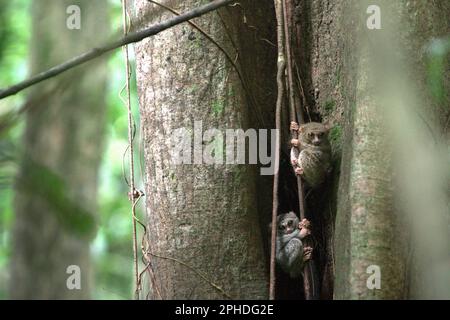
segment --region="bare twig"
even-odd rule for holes
[[[160,23],[152,25],[148,28],[136,32],[130,33],[118,40],[112,42],[101,47],[91,49],[90,51],[75,57],[61,64],[51,68],[3,90],[0,90],[0,99],[13,95],[35,84],[56,76],[68,70],[94,59],[110,51],[121,47],[128,44],[138,42],[148,37],[158,34],[158,33],[174,26],[212,11],[229,4],[236,0],[216,0],[177,16]]]
[[[149,250],[149,244],[148,240],[147,227],[134,215],[134,221],[138,223],[143,229],[143,233],[141,242],[142,260],[146,266],[141,272],[138,277],[138,283],[141,287],[142,280],[143,274],[144,276],[145,271],[148,271],[150,276],[150,280],[152,284],[152,287],[156,292],[161,299],[163,299],[161,291],[156,283],[156,278],[155,274],[153,270],[152,263],[151,259],[148,257],[147,253]],[[137,204],[141,197],[141,193],[136,201],[135,205]],[[148,293],[145,297],[148,298]]]
[[[157,285],[154,272],[152,268],[151,260],[149,256],[156,257],[161,259],[173,261],[178,263],[184,266],[192,271],[222,294],[222,295],[231,300],[232,298],[229,294],[224,291],[221,287],[212,281],[203,273],[188,264],[187,263],[176,258],[165,256],[159,254],[153,253],[150,249],[149,243],[147,237],[147,229],[145,225],[135,216],[135,221],[140,224],[143,229],[143,234],[141,246],[142,251],[143,255],[143,259],[145,260],[146,266],[139,275],[138,282],[141,285],[143,273],[148,270],[150,274],[151,280],[156,291],[159,297],[162,299],[161,291]],[[140,198],[140,196],[136,201],[135,206]],[[148,293],[147,296],[148,299]]]
[[[70,79],[66,78],[59,82],[54,84],[50,88],[46,88],[33,95],[21,106],[17,110],[13,110],[9,111],[4,115],[0,119],[0,134],[7,131],[15,125],[16,125],[21,115],[26,112],[31,110],[37,106],[41,106],[45,104],[51,96],[59,92],[63,92],[65,88],[72,83],[75,77],[79,82],[81,78],[81,74],[76,74]]]
[[[274,154],[275,152],[274,170],[275,170],[273,182],[273,194],[272,217],[271,244],[270,270],[269,293],[269,300],[275,300],[275,285],[276,281],[275,266],[276,244],[276,239],[277,225],[276,223],[278,207],[278,191],[279,173],[280,151],[280,144],[281,111],[284,93],[284,87],[283,80],[285,68],[284,46],[283,21],[282,0],[274,0],[277,20],[277,35],[278,51],[277,68],[278,66],[277,75],[277,86],[278,92],[276,104],[275,119],[275,126],[277,131]]]
[[[293,61],[290,43],[291,40],[290,35],[290,25],[291,21],[288,15],[288,11],[291,12],[292,8],[287,9],[286,0],[282,0],[283,2],[284,28],[286,48],[288,85],[289,91],[290,122],[295,122],[296,114],[299,125],[300,124],[304,123],[304,119],[299,100],[297,95],[295,95],[295,89],[293,73]],[[303,280],[304,280],[304,288],[305,296],[307,300],[315,299],[317,295],[317,288],[315,288],[315,278],[312,258],[306,262]],[[305,209],[305,197],[302,178],[297,175],[298,196],[299,202],[299,215],[301,220],[306,218]],[[291,133],[292,139],[298,139],[298,132],[292,129]],[[307,237],[305,240],[307,246],[310,242]]]
[[[171,261],[176,262],[191,270],[206,282],[208,283],[218,291],[225,297],[231,300],[232,300],[232,297],[227,293],[218,285],[213,282],[204,274],[198,270],[181,260],[171,257],[161,255],[147,251],[147,254],[151,255],[158,258]]]
[[[242,83],[244,82],[240,72],[237,66],[234,62],[233,60],[226,50],[216,41],[205,31],[199,26],[195,23],[191,21],[187,21],[192,27],[198,31],[205,37],[213,44],[222,52],[238,74],[239,77]],[[177,16],[180,16],[180,13],[170,7],[156,1],[150,0],[146,0],[149,2],[159,6],[169,11]]]
[[[311,116],[309,110],[309,106],[305,96],[304,89],[302,83],[301,77],[298,66],[294,61],[296,72],[297,78],[298,84],[297,82],[298,90],[300,91],[304,108],[306,111],[308,118],[309,122],[311,122]],[[297,117],[300,118],[300,117],[301,116]]]
[[[244,8],[239,2],[237,2],[232,5],[229,6],[232,7],[238,7],[241,9],[243,17],[242,18],[242,23],[249,29],[253,30],[255,40],[259,40],[265,42],[276,49],[277,45],[273,43],[269,40],[265,38],[260,37],[258,32],[259,30],[258,28],[252,25],[251,25],[247,22],[248,20],[245,9]]]
[[[150,261],[148,261],[145,267],[141,272],[139,275],[138,280],[139,287],[143,284],[141,284],[143,277],[144,273],[148,271],[150,275],[151,279],[152,282],[155,277],[155,276],[153,272],[152,265]],[[154,285],[153,287],[161,300],[162,300],[162,295],[157,285]],[[145,262],[145,257],[143,259]]]
[[[255,99],[251,92],[247,82],[242,73],[238,67],[236,63],[227,51],[214,39],[205,31],[199,26],[195,23],[191,21],[187,21],[192,27],[198,31],[214,45],[223,53],[225,57],[232,66],[236,72],[241,83],[245,93],[248,97],[250,106],[251,106],[260,125],[264,125],[264,120],[260,114],[257,109],[257,104]],[[163,8],[178,16],[180,15],[180,13],[168,6],[153,0],[147,0],[147,1]],[[222,19],[222,22],[227,33],[228,31],[225,24]],[[221,18],[220,14],[219,16],[220,20]],[[238,51],[236,47],[234,48]]]
[[[129,170],[130,180],[130,195],[129,199],[131,202],[131,213],[133,232],[133,255],[135,278],[135,299],[139,300],[140,285],[139,284],[139,270],[137,254],[137,233],[135,216],[136,218],[136,211],[135,209],[137,201],[135,197],[134,165],[133,142],[134,138],[133,131],[133,122],[131,106],[130,87],[130,81],[131,71],[130,67],[128,46],[126,44],[123,48],[126,70],[126,81],[125,85],[127,97],[125,103],[128,115],[128,130],[129,156],[130,166]],[[126,38],[129,30],[127,15],[127,0],[122,0],[122,15],[123,31]]]

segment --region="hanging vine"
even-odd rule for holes
[[[275,116],[275,126],[277,134],[276,134],[274,166],[273,193],[271,242],[270,269],[269,292],[269,300],[275,300],[275,291],[276,277],[275,270],[276,248],[277,219],[278,207],[279,168],[280,160],[280,153],[281,137],[280,133],[281,123],[281,112],[284,96],[284,83],[283,79],[286,65],[284,53],[283,15],[282,6],[283,8],[282,0],[274,0],[277,20],[277,42],[278,48],[277,69],[277,96]]]
[[[275,173],[273,183],[272,223],[269,292],[269,299],[275,299],[275,286],[276,282],[275,267],[276,241],[276,222],[278,210],[278,192],[279,176],[278,176],[280,157],[280,143],[281,111],[284,99],[285,89],[286,84],[288,95],[289,113],[291,124],[296,123],[303,124],[304,120],[299,98],[295,93],[295,81],[293,75],[294,64],[290,45],[291,39],[289,8],[285,0],[274,0],[277,24],[277,43],[278,47],[277,72],[277,87],[278,93],[275,114],[275,127],[277,131],[277,136],[275,146]],[[317,277],[315,273],[316,272],[313,260],[308,260],[305,265],[303,286],[306,300],[318,299],[318,286],[316,282]],[[305,208],[305,198],[303,182],[300,176],[297,176],[297,180],[300,220],[306,219]],[[297,131],[291,127],[291,135],[292,139],[297,139]],[[309,239],[305,238],[305,246],[309,245]]]
[[[283,4],[283,25],[285,37],[285,45],[287,65],[287,77],[286,81],[289,94],[289,108],[290,122],[301,124],[305,123],[299,97],[295,93],[295,80],[293,76],[293,70],[294,64],[291,47],[291,34],[292,34],[290,26],[291,22],[291,18],[288,13],[292,11],[291,3],[290,0],[282,0]],[[304,287],[305,297],[307,300],[318,299],[318,286],[315,280],[317,277],[314,262],[311,258],[305,263],[304,278]],[[307,218],[305,208],[305,196],[303,182],[300,176],[296,176],[298,190],[299,208],[299,212],[300,220]],[[291,139],[298,139],[298,131],[291,128]],[[308,237],[304,239],[306,245],[310,245]]]

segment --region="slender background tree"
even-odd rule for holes
[[[95,233],[95,219],[98,171],[102,152],[105,109],[104,93],[107,76],[104,64],[97,61],[91,65],[69,72],[63,76],[33,88],[29,96],[30,109],[27,113],[20,171],[16,179],[15,220],[12,249],[10,292],[12,298],[27,299],[77,299],[90,297],[91,268],[89,254],[89,243]],[[77,5],[81,10],[81,28],[70,30],[65,22],[69,16],[65,10],[74,3],[70,1],[46,1],[33,1],[32,12],[31,75],[44,70],[94,46],[108,34],[107,1],[78,1]],[[80,268],[80,290],[69,290],[66,281],[73,272],[65,273],[71,264]],[[69,283],[76,285],[78,281],[74,277]]]

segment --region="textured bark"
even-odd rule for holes
[[[437,244],[440,249],[447,236],[436,228],[435,209],[429,206],[420,215],[429,217],[416,222],[418,217],[405,212],[400,198],[409,188],[407,184],[397,185],[396,177],[403,174],[394,155],[406,147],[395,140],[410,130],[423,130],[420,126],[408,127],[417,111],[412,107],[414,100],[428,101],[417,110],[421,113],[428,112],[426,121],[436,120],[436,109],[430,103],[425,86],[425,61],[422,48],[435,36],[441,36],[448,31],[448,5],[441,2],[380,1],[383,29],[377,33],[367,29],[365,21],[357,17],[368,17],[364,12],[371,2],[350,2],[348,19],[357,22],[356,38],[359,42],[351,44],[350,49],[357,58],[350,62],[358,68],[342,70],[355,78],[347,84],[345,91],[351,93],[345,109],[345,123],[336,226],[336,262],[335,299],[399,299],[417,296],[409,293],[410,279],[419,278],[434,272],[426,263],[418,269],[408,270],[411,266],[411,256],[422,255],[445,260],[448,254],[443,255],[431,249]],[[414,228],[420,229],[419,233],[424,234],[425,230],[434,230],[441,235],[437,243],[428,243],[427,248],[410,238],[410,234],[416,234]],[[371,265],[379,265],[381,273],[381,289],[368,289],[366,282],[370,274],[365,269]],[[422,180],[416,170],[408,173],[412,183],[425,185],[430,181],[426,174]],[[416,293],[423,290],[421,297],[431,297],[427,288],[431,285],[440,290],[438,282],[415,286]],[[415,148],[422,145],[420,140],[410,145],[408,163],[421,154]],[[393,118],[403,105],[405,113],[401,122],[393,122]],[[434,297],[444,297],[447,293],[443,289]],[[414,203],[416,199],[408,198],[408,203]],[[414,139],[415,135],[409,134],[409,140]],[[413,247],[420,250],[411,253]]]
[[[339,179],[346,179],[340,175],[340,169],[342,149],[342,130],[351,120],[344,116],[344,107],[349,104],[354,94],[354,76],[356,67],[354,62],[357,54],[354,50],[355,32],[355,20],[349,13],[349,1],[314,0],[316,1],[294,1],[294,10],[293,14],[296,28],[295,41],[293,45],[296,53],[298,70],[302,83],[301,91],[304,95],[303,103],[305,111],[305,121],[326,121],[332,128],[329,136],[332,147],[332,163],[333,171],[329,176],[325,185],[314,191],[307,191],[307,213],[313,222],[315,239],[318,243],[316,250],[317,263],[321,282],[321,299],[333,299],[335,266],[333,244],[337,241],[342,242],[335,238],[334,226],[335,220]]]
[[[30,94],[31,110],[27,113],[23,147],[23,157],[16,183],[15,210],[16,215],[13,235],[10,290],[12,298],[27,299],[77,299],[89,297],[91,277],[89,257],[89,242],[94,230],[98,170],[102,148],[102,136],[104,125],[104,95],[106,80],[105,67],[103,61],[97,61],[75,71],[71,71],[55,80],[35,87]],[[34,74],[63,61],[92,47],[107,36],[108,25],[106,1],[40,1],[33,1],[32,12],[31,74]],[[69,30],[66,26],[66,7],[76,3],[81,9],[81,30]],[[78,265],[81,270],[81,290],[69,290],[65,284],[69,275],[65,272],[69,265]]]
[[[336,295],[337,299],[342,297],[361,299],[376,298],[393,299],[402,297],[405,282],[404,275],[405,262],[401,250],[403,244],[398,234],[392,188],[393,183],[391,167],[392,159],[386,143],[388,139],[382,115],[383,110],[372,91],[368,79],[371,70],[367,61],[370,57],[363,49],[359,56],[360,62],[357,80],[355,108],[353,113],[352,154],[350,162],[348,187],[347,191],[348,205],[343,211],[341,207],[337,214],[350,214],[348,230],[350,235],[349,260],[344,262],[349,270],[349,279],[342,278],[346,273],[337,271],[336,283],[341,281],[339,289],[346,286],[349,295],[341,295],[343,291],[337,290]],[[380,266],[383,276],[383,290],[368,290],[366,283],[368,276],[365,269],[371,265]],[[337,263],[340,268],[341,259],[347,255],[340,255],[342,248],[337,255]]]
[[[146,166],[145,174],[148,233],[151,251],[155,254],[178,259],[190,267],[170,259],[152,257],[153,267],[156,277],[156,285],[160,291],[163,299],[203,299],[226,298],[256,299],[267,298],[268,280],[259,220],[257,197],[257,166],[241,165],[173,164],[171,157],[171,135],[175,129],[184,127],[193,132],[194,121],[201,121],[204,129],[216,128],[224,134],[226,129],[247,128],[255,124],[255,109],[250,109],[246,96],[235,70],[216,47],[187,24],[183,24],[136,45],[138,91],[140,103]],[[261,104],[252,105],[260,112],[269,102],[257,94],[265,90],[257,85],[265,82],[265,78],[254,75],[268,66],[273,66],[272,62],[265,63],[269,46],[260,39],[270,30],[266,22],[274,17],[272,9],[265,4],[256,6],[256,0],[246,6],[220,10],[231,36],[239,51],[239,63],[245,78],[257,78],[248,85]],[[235,58],[235,50],[216,12],[194,20]],[[136,1],[136,15],[139,20],[151,7],[146,0]],[[200,5],[202,0],[178,1],[175,9],[182,11]],[[257,28],[256,32],[244,23],[243,10],[254,9],[246,21]],[[150,298],[160,298],[152,286]],[[226,295],[219,291],[212,283],[222,288]],[[159,19],[166,19],[171,14],[164,14]],[[250,55],[263,48],[259,55]],[[199,276],[198,271],[208,279]]]
[[[358,1],[334,1],[326,0],[294,1],[298,38],[296,45],[299,69],[305,95],[305,104],[311,119],[328,121],[332,127],[330,134],[334,157],[333,173],[325,187],[310,194],[307,200],[307,208],[312,217],[319,243],[318,255],[320,272],[322,276],[322,298],[333,298],[342,299],[401,298],[408,297],[410,276],[415,294],[411,293],[411,297],[422,297],[431,295],[417,293],[430,285],[426,261],[430,256],[428,248],[435,246],[429,242],[411,254],[410,227],[412,216],[400,211],[393,173],[393,155],[389,150],[392,138],[387,132],[387,106],[374,87],[373,66],[381,61],[393,63],[389,67],[383,66],[380,70],[395,70],[395,50],[391,48],[385,54],[379,48],[389,47],[389,40],[384,41],[379,31],[368,31],[366,27],[367,7],[371,4],[381,5],[382,27],[386,28],[390,18],[396,27],[390,29],[394,41],[390,42],[391,47],[398,44],[403,56],[399,60],[407,66],[400,75],[394,75],[398,81],[390,85],[403,91],[402,83],[408,82],[410,87],[415,86],[423,103],[420,112],[430,124],[445,124],[446,115],[429,96],[426,85],[426,48],[434,37],[448,37],[448,1],[403,1],[370,3]],[[380,265],[382,270],[382,290],[368,290],[366,286],[367,275],[366,268],[373,264]],[[444,87],[449,88],[448,73],[444,78]],[[445,236],[439,240],[439,249],[444,247]],[[421,220],[422,224],[436,230],[436,224],[427,224]],[[445,95],[448,106],[448,88]],[[448,255],[441,253],[441,259]],[[417,112],[410,108],[409,113]]]

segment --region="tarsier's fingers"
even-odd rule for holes
[[[303,254],[303,261],[305,262],[311,259],[312,255],[312,251],[313,251],[312,247],[304,247]]]
[[[298,164],[298,160],[296,159],[291,159],[291,163],[294,167],[295,166]]]
[[[299,127],[298,123],[297,123],[293,121],[290,123],[290,130],[298,131]]]
[[[291,139],[291,145],[295,147],[298,147],[299,145],[299,140],[297,139]]]
[[[303,219],[301,219],[303,220],[299,222],[299,226],[300,230],[301,228],[305,228],[309,229],[311,226],[311,225],[310,221],[305,218]]]
[[[295,168],[295,172],[297,175],[301,175],[305,172],[304,171],[302,167],[299,167]]]
[[[298,227],[300,231],[300,238],[302,239],[310,235],[311,235],[311,229],[310,231],[311,225],[311,224],[308,219],[304,219],[299,223]]]

